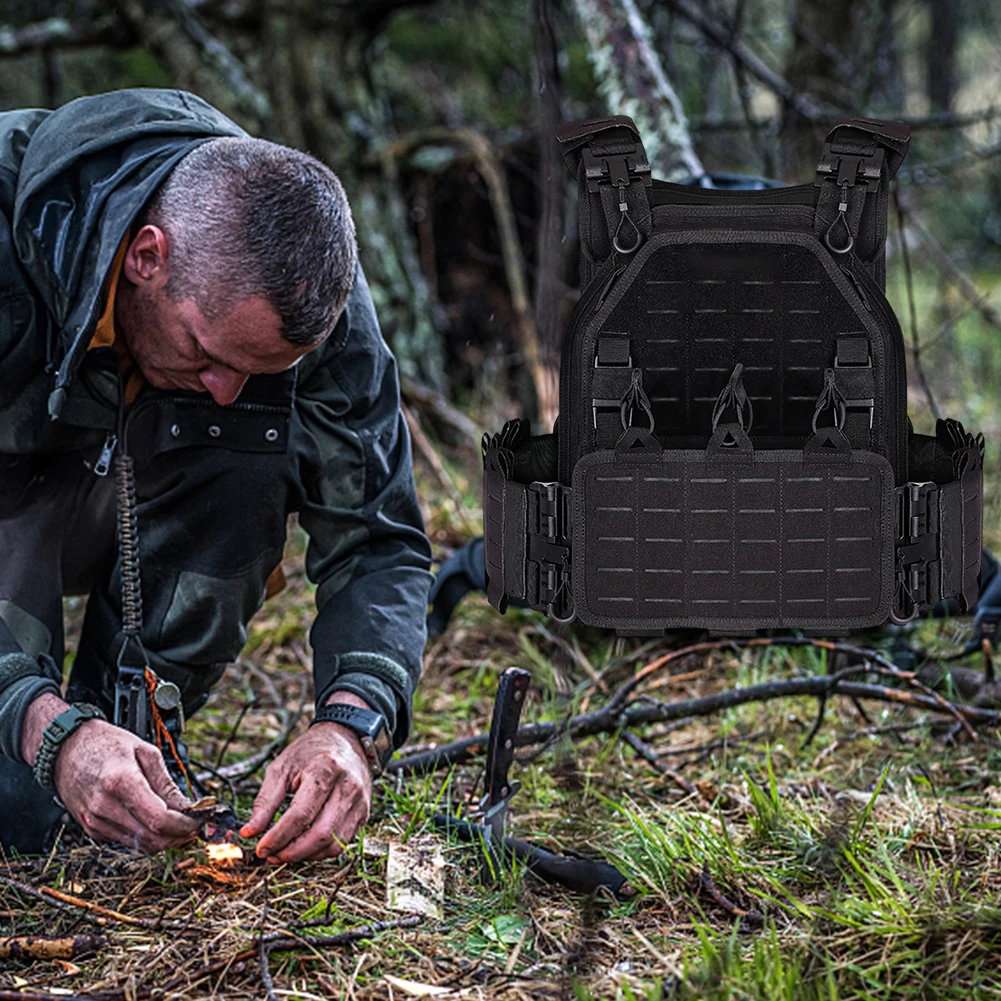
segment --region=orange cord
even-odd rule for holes
[[[160,714],[154,697],[157,680],[156,675],[147,667],[144,675],[148,690],[151,710],[154,726],[154,733],[158,749],[163,753],[163,742],[165,741],[172,756],[179,768],[188,788],[189,796],[193,796],[192,784],[186,768],[179,756],[173,739]]]

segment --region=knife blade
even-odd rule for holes
[[[490,833],[488,846],[490,855],[495,855],[503,850],[505,824],[508,802],[518,790],[519,784],[510,782],[509,771],[514,758],[514,742],[531,677],[530,672],[511,666],[501,675],[495,700],[488,742],[485,775],[485,795],[481,804],[484,810],[484,824]],[[485,859],[483,875],[488,882],[491,877],[489,859]]]

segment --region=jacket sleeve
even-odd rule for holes
[[[397,747],[403,743],[410,729],[412,697],[420,675],[426,635],[427,594],[430,584],[430,549],[415,491],[409,434],[400,407],[396,361],[382,337],[365,277],[359,266],[348,304],[334,332],[302,374],[295,409],[316,446],[302,478],[307,490],[299,521],[309,536],[306,571],[316,586],[317,615],[310,637],[314,653],[314,687],[317,706],[334,690],[352,691],[386,716]]]

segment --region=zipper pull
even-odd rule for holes
[[[101,477],[106,477],[109,471],[112,459],[118,440],[116,435],[108,433],[106,437],[99,457],[93,469],[95,475]]]

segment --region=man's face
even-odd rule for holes
[[[116,296],[115,313],[116,324],[132,357],[147,381],[157,389],[207,392],[222,406],[235,401],[250,375],[284,372],[312,348],[292,345],[281,336],[281,320],[272,306],[260,296],[236,304],[228,313],[210,322],[191,299],[173,300],[166,294],[166,237],[160,229],[147,225],[135,236],[128,250]]]

